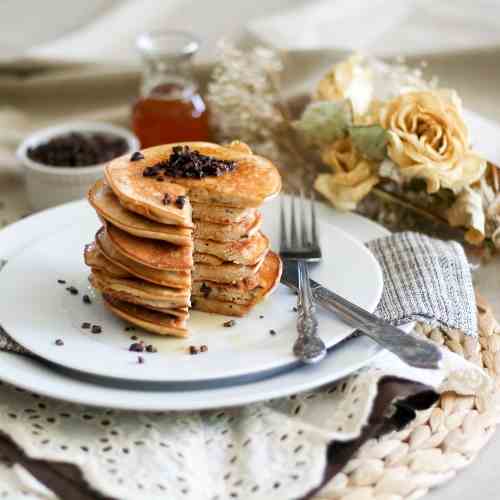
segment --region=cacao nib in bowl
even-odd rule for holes
[[[139,149],[139,141],[133,133],[123,128],[108,124],[96,122],[70,122],[38,131],[26,138],[17,150],[17,156],[24,166],[27,192],[33,210],[39,210],[77,199],[85,197],[90,186],[98,179],[102,177],[104,165],[113,158],[126,154],[130,154]]]

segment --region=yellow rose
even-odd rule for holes
[[[334,65],[325,75],[319,83],[313,97],[317,100],[335,101],[347,99],[351,101],[353,109],[355,115],[363,115],[369,109],[373,93],[373,78],[371,69],[366,65],[362,56],[358,54],[354,54],[347,59]]]
[[[388,155],[397,165],[403,179],[421,178],[425,179],[428,193],[433,193],[442,188],[448,188],[457,193],[480,178],[486,167],[486,162],[470,149],[468,132],[462,117],[461,102],[454,91],[440,90],[411,92],[401,95],[387,103],[380,111],[380,123],[389,133]]]
[[[324,162],[332,168],[334,174],[320,174],[315,180],[315,189],[328,199],[337,209],[345,211],[354,210],[358,202],[364,198],[378,182],[379,178],[374,172],[375,168],[373,163],[362,158],[353,146],[349,137],[337,141],[332,145],[324,148],[321,155]]]

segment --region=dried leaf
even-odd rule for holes
[[[304,111],[300,119],[294,125],[297,130],[309,141],[316,144],[330,144],[341,138],[346,136],[353,121],[352,106],[349,100],[341,101],[316,101],[309,104]]]
[[[388,140],[388,134],[386,130],[379,125],[370,125],[366,126],[352,126],[348,129],[353,143],[360,153],[366,158],[373,161],[382,161],[386,156]]]

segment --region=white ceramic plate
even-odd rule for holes
[[[100,296],[92,293],[87,282],[88,270],[82,260],[83,245],[91,241],[99,225],[95,213],[83,201],[77,208],[65,206],[38,216],[45,227],[54,227],[54,231],[30,245],[3,269],[0,282],[0,316],[3,328],[19,343],[42,358],[61,366],[96,376],[125,380],[175,383],[213,380],[261,374],[282,369],[297,363],[291,350],[296,333],[295,295],[281,284],[273,295],[244,318],[237,318],[235,327],[225,328],[223,324],[229,317],[193,312],[189,322],[190,336],[186,339],[155,336],[142,331],[125,332],[125,323],[115,317],[103,306]],[[383,287],[381,271],[375,259],[364,245],[320,216],[319,229],[324,256],[324,261],[313,269],[312,277],[368,310],[373,311],[379,301]],[[320,334],[329,348],[338,343],[352,333],[352,328],[325,312],[319,311]],[[271,237],[273,247],[277,248],[279,202],[275,200],[264,208],[264,233]],[[147,343],[155,344],[159,353],[141,355],[146,362],[139,364],[137,353],[128,351],[132,335],[137,335]],[[67,212],[66,225],[56,228],[50,220],[56,211]],[[102,334],[97,335],[81,328],[83,321],[102,326]],[[195,356],[189,354],[189,345],[208,345],[208,352]],[[90,293],[94,303],[86,305],[82,300],[83,293]],[[80,295],[71,295],[65,290],[68,285],[76,286]],[[64,346],[55,345],[56,339],[63,339]],[[58,279],[66,279],[66,285],[57,284]],[[77,212],[70,216],[69,210]]]
[[[106,385],[100,380],[89,378],[85,380],[70,376],[50,365],[24,356],[0,352],[0,379],[39,394],[75,403],[119,409],[147,411],[190,410],[235,406],[293,394],[335,381],[370,362],[381,350],[369,339],[361,336],[348,339],[331,351],[322,363],[313,367],[304,366],[292,369],[267,379],[227,386],[221,382],[209,384],[203,389],[169,386],[157,386],[155,391],[145,384],[135,384],[133,389],[130,383]],[[0,231],[0,258],[15,259],[16,255],[42,237],[58,231],[67,225],[68,219],[78,223],[83,202],[76,202],[64,206],[64,210],[56,208],[25,219]],[[352,214],[340,214],[323,205],[319,205],[320,211],[335,226],[364,241],[385,235],[387,231],[380,226],[368,220]],[[0,274],[0,282],[3,275],[3,270]]]

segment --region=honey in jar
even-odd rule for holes
[[[138,46],[144,62],[143,79],[140,97],[134,103],[132,111],[132,126],[143,148],[168,143],[186,141],[205,141],[210,139],[208,113],[204,101],[199,92],[192,72],[192,58],[199,48],[198,42],[188,33],[173,31],[141,35],[138,40]]]

